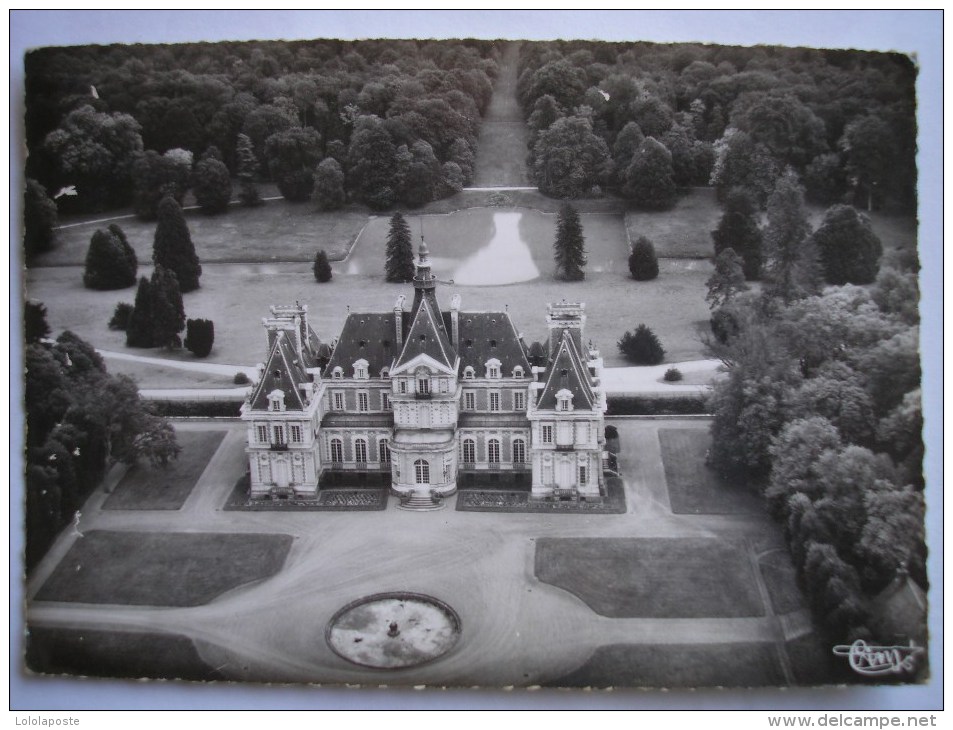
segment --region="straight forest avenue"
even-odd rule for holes
[[[31,577],[27,587],[29,626],[159,632],[190,637],[204,661],[227,678],[266,681],[498,686],[549,683],[584,663],[600,645],[680,645],[765,644],[774,646],[786,668],[785,642],[811,633],[811,623],[804,608],[777,616],[758,569],[759,559],[781,547],[778,531],[763,514],[673,515],[659,448],[659,428],[705,430],[708,422],[694,420],[659,422],[629,420],[617,422],[622,439],[627,513],[618,515],[459,513],[453,496],[443,511],[422,514],[396,510],[394,497],[383,512],[224,511],[222,507],[244,469],[244,427],[234,423],[179,511],[105,510],[106,489],[98,489],[83,508],[79,533],[94,531],[292,535],[293,542],[282,569],[271,578],[234,588],[204,605],[186,608],[37,601],[33,598],[74,543],[84,538],[68,528]],[[628,538],[742,544],[764,611],[746,617],[612,618],[599,615],[572,593],[540,581],[534,574],[537,541],[546,538]],[[432,664],[391,672],[355,668],[332,653],[324,641],[324,626],[337,609],[356,598],[385,591],[418,591],[446,601],[461,615],[463,631],[453,651]],[[191,432],[223,428],[222,423],[177,423],[180,440]]]

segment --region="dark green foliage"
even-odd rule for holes
[[[183,401],[177,400],[167,401],[150,401],[150,409],[155,415],[167,418],[200,417],[205,418],[236,418],[240,416],[242,400],[232,401],[227,400],[215,401]]]
[[[44,187],[38,181],[27,178],[24,199],[24,235],[23,244],[26,255],[30,256],[50,250],[54,243],[54,228],[57,222],[57,205],[48,195]]]
[[[778,173],[777,163],[764,145],[755,143],[746,133],[736,129],[729,128],[724,135],[715,145],[715,160],[711,182],[716,187],[719,201],[725,201],[729,192],[734,188],[740,187],[745,188],[752,194],[758,207],[763,207],[774,188]]]
[[[588,263],[585,254],[585,240],[578,212],[572,205],[562,204],[557,219],[557,231],[554,243],[554,255],[556,267],[556,277],[566,281],[579,281],[585,278],[584,266]]]
[[[167,196],[160,202],[153,251],[153,260],[156,265],[168,269],[175,274],[181,293],[190,292],[198,288],[202,267],[196,254],[189,230],[180,206],[173,198]]]
[[[119,302],[116,306],[113,314],[108,324],[108,329],[116,331],[127,331],[134,309],[134,305],[124,302]]]
[[[332,277],[332,269],[326,253],[323,249],[317,251],[313,266],[313,273],[316,281],[323,283],[330,281]]]
[[[612,155],[614,171],[614,182],[621,187],[626,183],[628,170],[634,157],[644,141],[645,137],[637,123],[629,121],[622,129],[617,136],[612,151]]]
[[[152,149],[138,155],[132,167],[134,208],[137,215],[144,220],[151,220],[156,218],[159,205],[164,197],[171,196],[181,205],[185,194],[188,189],[192,174],[190,161],[181,155],[171,154],[160,155]]]
[[[165,453],[172,458],[177,447],[174,433],[167,422],[150,414],[141,403],[135,382],[123,376],[113,377],[106,372],[105,365],[92,346],[71,333],[65,331],[54,344],[31,344],[26,347],[25,403],[27,428],[26,479],[27,568],[37,563],[61,529],[71,521],[76,510],[80,508],[108,466],[116,462],[133,463],[142,456],[151,457],[151,434],[165,433]]]
[[[398,162],[398,174],[402,183],[400,187],[400,197],[403,202],[412,207],[417,207],[434,199],[436,190],[440,180],[440,166],[431,146],[427,142],[417,141],[408,149],[404,146],[400,147],[396,154]]]
[[[666,382],[678,382],[682,380],[683,376],[681,372],[678,368],[673,367],[666,370],[663,377]]]
[[[451,196],[461,192],[466,182],[466,179],[462,170],[456,162],[450,161],[445,163],[441,166],[440,179],[435,192],[436,198],[442,198]]]
[[[717,227],[711,234],[713,239],[716,256],[727,248],[731,248],[742,258],[744,275],[747,280],[756,280],[760,277],[762,265],[762,234],[758,224],[758,211],[754,195],[745,188],[734,188],[727,194],[724,206],[724,212]]]
[[[251,382],[248,376],[242,371],[238,371],[233,378],[233,383],[236,385],[246,385]]]
[[[527,125],[530,129],[533,136],[533,142],[543,132],[559,119],[565,116],[565,112],[558,104],[553,96],[546,94],[536,99],[531,113],[527,121]]]
[[[154,345],[153,331],[152,298],[151,285],[148,279],[140,277],[133,310],[128,319],[126,330],[126,347],[150,348]]]
[[[133,273],[133,284],[135,281],[135,276],[137,272],[138,262],[136,254],[129,242],[124,231],[118,224],[112,223],[107,229],[119,242],[126,258],[127,266]]]
[[[236,148],[237,166],[237,173],[242,186],[239,195],[239,199],[242,205],[252,207],[262,203],[255,181],[259,173],[259,165],[252,147],[252,142],[246,134],[239,134]]]
[[[179,334],[185,327],[186,321],[182,299],[175,273],[157,263],[150,281],[150,288],[152,299],[152,321],[153,345],[173,349],[181,346]]]
[[[397,173],[396,148],[387,131],[378,117],[365,117],[358,118],[349,146],[347,162],[347,177],[349,188],[354,196],[376,210],[383,210],[393,205],[397,196]]]
[[[214,341],[214,325],[211,320],[203,319],[187,319],[187,333],[184,343],[185,347],[197,357],[202,358],[206,357],[210,354]]]
[[[35,343],[49,335],[51,331],[47,321],[47,311],[44,304],[28,300],[24,304],[24,336],[26,344]]]
[[[803,190],[799,184],[795,173],[789,168],[780,179],[768,202],[767,215],[768,221],[764,238],[765,260],[764,272],[765,284],[764,291],[766,295],[781,299],[785,304],[818,291],[821,277],[815,248],[809,236],[810,230],[804,205]]]
[[[638,207],[649,210],[664,210],[673,206],[676,198],[676,188],[671,153],[660,143],[650,136],[642,142],[627,171],[624,192]]]
[[[131,247],[111,231],[104,231],[99,229],[92,236],[85,262],[83,281],[86,288],[101,290],[111,290],[125,288],[135,284],[137,268],[133,252],[131,261],[129,255]]]
[[[227,210],[232,194],[232,186],[230,174],[224,163],[219,159],[207,156],[196,164],[193,174],[192,188],[198,205],[207,213],[219,213]]]
[[[562,117],[540,134],[533,149],[533,174],[540,191],[547,195],[560,198],[575,198],[599,194],[607,179],[611,166],[608,148],[604,140],[593,132],[591,120],[584,116]]]
[[[846,193],[847,183],[846,176],[843,164],[839,155],[835,153],[827,153],[816,156],[810,163],[805,170],[803,178],[807,200],[824,205],[829,205],[842,201]]]
[[[410,229],[403,215],[398,211],[393,214],[387,239],[386,254],[386,280],[392,282],[406,282],[412,280],[415,274],[414,259]]]
[[[748,290],[743,271],[743,262],[732,248],[724,248],[715,259],[715,270],[710,278],[705,282],[708,289],[706,300],[712,309],[720,308],[729,303],[736,293]]]
[[[713,311],[710,320],[710,327],[713,334],[717,341],[723,345],[728,343],[731,338],[739,334],[740,329],[740,325],[737,318],[730,308],[723,307]]]
[[[653,243],[644,236],[640,236],[633,246],[628,262],[630,274],[636,281],[644,281],[653,280],[658,277],[659,269],[657,256]]]
[[[883,246],[871,227],[869,219],[859,214],[852,206],[839,205],[829,208],[821,225],[813,234],[813,244],[818,253],[827,283],[837,285],[846,284],[870,284],[876,279],[883,250]]]
[[[314,170],[320,160],[320,136],[314,129],[296,127],[272,134],[265,143],[265,153],[272,179],[276,182],[280,192],[287,200],[301,202],[309,200],[312,194]]]
[[[618,347],[627,360],[638,365],[656,365],[664,361],[665,351],[654,332],[644,324],[639,324],[634,332],[626,331],[618,343]]]
[[[317,166],[314,173],[312,200],[319,211],[329,211],[341,209],[345,201],[344,174],[338,161],[331,157],[326,157]]]
[[[685,396],[673,397],[667,396],[661,397],[639,396],[610,396],[607,400],[608,409],[606,416],[637,415],[694,415],[709,414],[710,410],[707,400],[704,396],[686,394]]]

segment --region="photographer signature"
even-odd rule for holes
[[[921,647],[917,646],[911,641],[908,646],[882,646],[868,645],[863,639],[858,639],[850,645],[837,645],[833,647],[833,653],[838,656],[847,656],[852,669],[861,675],[874,676],[893,673],[897,674],[914,671],[916,663],[916,657],[925,650]]]

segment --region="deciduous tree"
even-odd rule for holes
[[[647,137],[633,158],[627,172],[624,193],[639,207],[651,210],[664,210],[673,206],[676,199],[676,188],[671,153],[659,142],[651,137]]]
[[[48,195],[45,188],[38,182],[32,179],[27,179],[24,200],[24,235],[23,244],[27,257],[50,250],[53,246],[54,240],[54,228],[57,222],[57,205]]]
[[[851,206],[837,205],[828,209],[822,223],[812,236],[813,244],[818,253],[826,280],[830,284],[870,284],[876,279],[883,250],[882,243],[874,232],[867,217],[860,214]]]
[[[326,157],[317,166],[314,173],[314,184],[312,196],[312,200],[319,211],[329,211],[341,209],[345,201],[344,174],[339,163],[333,157]]]

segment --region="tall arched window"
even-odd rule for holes
[[[514,463],[521,464],[526,462],[525,442],[523,439],[515,439],[512,444],[513,452],[512,459]]]
[[[359,438],[354,441],[355,453],[355,461],[359,463],[367,463],[367,442],[364,438]]]
[[[497,439],[490,439],[487,446],[488,458],[488,463],[500,463],[500,441]]]
[[[333,438],[330,442],[330,458],[332,462],[343,462],[343,443],[341,439],[337,438]]]
[[[378,442],[379,456],[379,461],[382,463],[390,463],[391,459],[391,454],[389,446],[389,440],[385,438],[381,438]]]
[[[463,461],[467,464],[473,464],[475,461],[475,449],[476,447],[474,439],[465,439],[463,443]]]
[[[425,485],[430,483],[429,464],[426,460],[419,459],[414,462],[415,478],[415,482],[418,484]]]

